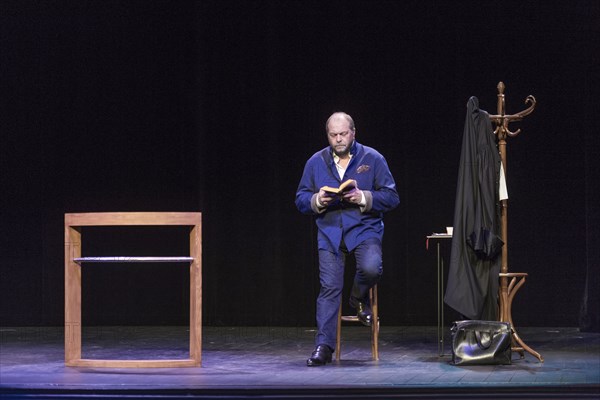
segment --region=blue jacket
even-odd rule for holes
[[[318,248],[337,252],[343,239],[348,250],[352,251],[357,245],[369,238],[377,238],[382,241],[384,231],[383,218],[383,213],[396,207],[399,203],[399,198],[394,181],[386,161],[382,155],[374,149],[360,144],[354,141],[351,150],[352,157],[346,170],[344,177],[340,180],[332,154],[332,150],[329,146],[315,153],[306,163],[302,177],[297,190],[295,203],[300,212],[315,216],[318,229]],[[356,180],[358,188],[364,192],[367,203],[363,213],[358,206],[339,201],[332,202],[324,212],[318,213],[315,204],[315,200],[320,188],[324,186],[338,187],[340,183],[348,179]]]

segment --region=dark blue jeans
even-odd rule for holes
[[[348,253],[343,244],[341,250],[336,253],[326,250],[319,250],[320,283],[321,287],[317,302],[316,318],[317,322],[317,332],[315,340],[316,345],[325,344],[335,350],[337,329],[337,318],[339,307],[341,302],[344,279],[344,272],[346,257]],[[363,299],[368,298],[368,290],[379,281],[382,273],[382,246],[380,240],[375,238],[365,240],[352,251],[356,260],[356,272],[353,285],[358,289],[359,298]]]

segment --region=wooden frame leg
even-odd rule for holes
[[[81,232],[77,229],[66,225],[65,230],[65,365],[72,366],[76,360],[81,359],[82,347],[82,338],[81,331],[82,327],[81,310],[81,300],[82,296],[81,283],[81,266],[74,262],[73,259],[81,256]]]

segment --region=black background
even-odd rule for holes
[[[457,173],[467,99],[477,95],[482,108],[495,114],[498,81],[506,83],[507,113],[522,111],[527,94],[539,100],[535,112],[510,128],[523,133],[508,140],[509,236],[509,271],[531,274],[515,300],[513,314],[516,325],[577,326],[587,277],[597,283],[599,259],[599,150],[598,127],[600,2],[517,1],[422,1],[196,1],[3,1],[0,5],[1,252],[1,325],[62,325],[64,308],[63,217],[66,212],[132,211],[201,211],[203,215],[203,320],[209,325],[313,325],[317,291],[316,234],[312,218],[298,214],[294,204],[295,190],[306,159],[327,144],[323,124],[332,112],[342,110],[355,117],[359,142],[377,148],[387,159],[400,191],[401,206],[385,216],[384,277],[379,289],[383,324],[434,324],[436,312],[435,251],[425,249],[425,236],[452,224]],[[96,265],[83,268],[83,324],[186,324],[189,298],[186,267],[159,265]],[[187,255],[186,231],[162,228],[128,229],[84,229],[84,255]]]

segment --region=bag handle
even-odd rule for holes
[[[493,332],[491,331],[475,331],[475,336],[479,347],[484,350],[488,349],[491,345],[492,344]]]

